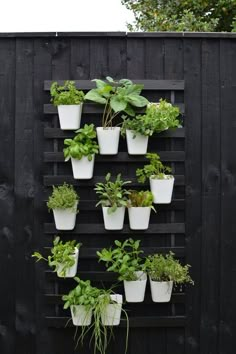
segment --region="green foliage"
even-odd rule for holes
[[[83,91],[79,90],[76,89],[75,84],[73,81],[66,81],[64,85],[63,86],[59,86],[58,82],[54,82],[51,86],[50,91],[51,97],[51,101],[55,106],[62,105],[78,105],[82,103],[84,99],[84,95]]]
[[[79,197],[72,185],[67,185],[69,184],[65,183],[62,185],[57,187],[53,186],[53,190],[52,194],[49,198],[48,203],[47,201],[47,206],[49,210],[58,209],[74,209],[75,207],[75,203],[79,201]]]
[[[59,276],[65,277],[67,270],[72,267],[75,263],[75,260],[73,256],[75,253],[75,248],[79,249],[82,245],[74,240],[65,242],[61,241],[59,236],[56,236],[53,242],[53,248],[51,248],[51,255],[50,255],[46,258],[45,258],[38,252],[36,252],[31,256],[36,258],[37,260],[38,261],[43,260],[47,262],[49,266],[49,267],[54,268],[55,272],[59,271],[60,272]]]
[[[102,120],[102,127],[112,127],[113,120],[120,112],[124,112],[129,115],[134,116],[135,114],[133,107],[137,108],[146,106],[148,102],[147,99],[140,95],[144,85],[133,84],[131,80],[126,79],[122,79],[118,81],[114,81],[111,77],[106,77],[106,82],[98,79],[93,80],[96,84],[96,88],[91,90],[85,95],[85,99],[104,105],[104,110]]]
[[[130,31],[182,31],[195,31],[203,32],[226,31],[230,32],[233,28],[233,20],[236,15],[236,4],[235,0],[181,0],[183,1],[175,0],[122,0],[122,3],[129,9],[134,12],[135,22],[127,26]]]
[[[140,134],[144,136],[151,136],[154,132],[154,128],[153,121],[146,119],[144,115],[138,115],[134,118],[131,118],[126,116],[122,116],[123,122],[121,129],[121,134],[124,138],[127,129],[132,131],[133,133],[133,138],[135,138],[137,134]]]
[[[149,190],[145,191],[140,191],[132,190],[134,191],[130,191],[127,204],[128,207],[151,207],[154,211],[155,209],[152,204],[153,204],[153,196],[151,192]]]
[[[66,146],[63,150],[65,161],[68,161],[71,157],[79,160],[83,157],[87,157],[89,161],[91,161],[93,157],[94,154],[98,154],[99,148],[97,142],[95,141],[96,137],[96,132],[93,124],[88,125],[86,124],[85,123],[84,127],[76,131],[77,135],[72,139],[65,139],[64,141],[64,145]]]
[[[172,178],[168,175],[165,174],[167,173],[171,173],[171,168],[163,165],[158,154],[154,153],[148,153],[144,156],[151,162],[147,165],[145,165],[141,170],[140,168],[136,170],[136,175],[138,179],[138,182],[143,183],[145,183],[146,179],[150,178],[150,177],[158,179]]]
[[[178,284],[189,283],[194,284],[189,274],[190,265],[186,265],[182,266],[178,260],[174,258],[174,252],[170,252],[166,255],[158,254],[151,255],[146,258],[144,267],[153,281],[172,281]]]
[[[116,211],[118,207],[126,206],[127,204],[127,198],[129,194],[129,192],[125,189],[124,188],[125,185],[131,183],[131,181],[123,181],[121,178],[121,174],[118,174],[114,182],[111,181],[111,175],[112,174],[108,173],[105,178],[105,183],[100,182],[96,184],[95,189],[94,189],[99,197],[99,201],[96,205],[96,206],[101,205],[105,207],[109,207],[108,212],[110,214]]]
[[[108,272],[114,272],[119,274],[119,280],[125,280],[130,281],[138,279],[136,273],[134,272],[142,270],[142,258],[139,256],[144,252],[140,248],[140,240],[135,241],[130,238],[123,242],[123,243],[117,240],[115,242],[115,247],[107,249],[105,248],[97,252],[98,258],[99,256],[99,261],[105,262],[106,267]]]

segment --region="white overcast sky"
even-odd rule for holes
[[[132,22],[133,18],[133,14],[129,11],[121,4],[121,0],[33,0],[0,0],[0,11],[1,15],[0,24],[0,32],[44,32],[51,31],[55,32],[66,31],[127,31],[126,22]]]

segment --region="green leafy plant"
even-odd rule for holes
[[[140,168],[136,170],[136,175],[138,179],[138,182],[143,183],[145,183],[146,179],[150,178],[159,179],[172,178],[172,176],[165,174],[167,173],[171,173],[171,168],[163,165],[158,154],[154,153],[148,153],[144,156],[151,162],[147,165],[145,165],[141,170]]]
[[[61,241],[59,236],[56,236],[53,242],[53,246],[51,249],[51,254],[46,258],[41,254],[38,252],[36,252],[31,256],[37,259],[37,261],[43,260],[47,262],[49,266],[49,267],[54,268],[54,272],[59,272],[59,276],[65,277],[67,270],[72,267],[75,263],[74,255],[75,253],[75,249],[79,249],[81,247],[81,243],[78,243],[74,240],[65,242]]]
[[[124,112],[130,116],[134,116],[135,114],[134,108],[138,108],[143,107],[147,105],[148,101],[147,99],[140,95],[144,85],[137,84],[133,84],[131,80],[126,79],[122,79],[118,81],[114,81],[111,77],[106,77],[106,81],[101,80],[97,79],[91,80],[96,82],[96,88],[91,90],[85,95],[85,99],[104,105],[104,110],[102,120],[102,126],[105,128],[112,127],[114,118],[121,112]]]
[[[122,117],[123,121],[121,128],[121,134],[124,138],[127,129],[132,131],[133,133],[133,138],[135,138],[137,134],[140,134],[144,136],[151,136],[154,132],[154,126],[153,121],[149,120],[151,119],[145,119],[147,118],[143,115],[138,115],[134,118],[131,118],[123,115]]]
[[[126,206],[127,204],[127,198],[129,194],[129,193],[125,188],[124,190],[124,186],[132,182],[130,181],[123,181],[121,178],[121,174],[118,174],[114,182],[111,181],[111,175],[112,174],[108,173],[105,178],[105,183],[100,182],[96,184],[95,188],[94,189],[96,192],[100,200],[99,201],[96,205],[96,206],[101,205],[105,207],[109,207],[108,211],[108,215],[116,211],[118,207]]]
[[[155,209],[152,204],[153,204],[153,194],[149,191],[140,191],[132,190],[129,195],[127,205],[127,207],[151,207],[155,212]]]
[[[105,248],[97,252],[98,258],[99,256],[99,261],[105,262],[106,267],[108,272],[114,272],[119,274],[118,280],[125,280],[129,281],[138,280],[138,276],[134,273],[143,269],[143,264],[142,266],[143,261],[140,255],[144,252],[140,248],[140,240],[135,241],[130,238],[123,242],[123,243],[117,240],[115,242],[115,247],[107,249]]]
[[[64,141],[64,145],[66,146],[63,150],[65,161],[68,161],[71,157],[79,160],[83,157],[87,157],[90,162],[92,159],[94,154],[98,154],[99,148],[96,141],[95,142],[96,136],[96,132],[93,124],[87,125],[86,123],[85,126],[76,131],[77,135],[72,139],[65,139]]]
[[[79,197],[72,185],[67,185],[69,184],[65,183],[62,185],[57,187],[53,185],[53,190],[52,194],[49,198],[47,205],[49,211],[55,209],[74,209],[76,208],[75,204],[79,202]]]
[[[76,89],[75,84],[73,81],[66,81],[64,85],[60,86],[57,82],[52,83],[50,90],[51,97],[51,101],[55,106],[62,105],[78,105],[82,103],[84,99],[84,95],[83,91],[79,90]]]
[[[178,260],[174,258],[174,253],[170,251],[168,255],[157,254],[151,255],[147,257],[145,263],[144,267],[153,281],[172,281],[177,284],[189,283],[194,284],[194,283],[189,274],[190,265],[186,265],[182,266]]]
[[[110,340],[113,335],[113,328],[103,325],[101,317],[108,304],[116,304],[116,302],[112,301],[110,295],[113,293],[111,289],[106,290],[97,288],[92,286],[89,280],[84,281],[77,277],[73,278],[78,284],[74,289],[70,291],[68,295],[65,295],[61,298],[65,301],[64,308],[65,310],[72,306],[72,312],[74,305],[80,305],[85,306],[87,313],[92,310],[93,316],[93,323],[89,326],[82,326],[82,330],[80,335],[77,339],[76,348],[80,342],[83,346],[83,342],[86,334],[90,333],[90,346],[94,339],[94,354],[98,352],[101,354],[105,354],[108,345]],[[127,350],[128,334],[128,317],[126,311],[122,310],[125,313],[127,321],[127,328],[126,347],[125,354]],[[76,328],[75,338],[77,333],[77,329]]]

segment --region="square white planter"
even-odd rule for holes
[[[61,271],[63,270],[63,263],[62,265],[58,267],[57,274],[58,277],[72,278],[76,276],[78,263],[79,253],[79,249],[77,248],[75,248],[75,253],[71,256],[73,256],[75,262],[73,266],[67,269],[65,273],[65,276],[61,275]]]
[[[104,226],[106,230],[123,230],[125,211],[125,207],[118,207],[116,211],[110,214],[108,214],[108,207],[102,207],[103,216],[104,222]]]
[[[113,294],[115,295],[110,295],[112,301],[113,301],[117,302],[113,304],[108,304],[101,315],[101,320],[103,325],[106,326],[117,326],[120,324],[121,312],[123,300],[123,296],[118,294]]]
[[[53,209],[53,213],[55,222],[55,226],[57,230],[73,230],[75,226],[76,221],[77,207],[78,203],[76,203],[74,207],[75,208],[61,209]]]
[[[92,317],[92,310],[90,309],[91,310],[86,309],[86,307],[82,305],[74,305],[70,307],[73,325],[78,326],[87,326],[91,325]]]
[[[105,128],[101,127],[97,127],[96,129],[98,142],[99,146],[99,151],[101,155],[116,155],[118,152],[119,141],[120,135],[120,127]]]
[[[138,278],[138,280],[134,281],[124,281],[124,285],[126,301],[135,303],[142,302],[144,301],[146,285],[147,281],[147,274],[141,271],[136,271],[138,272],[135,272]]]
[[[131,207],[129,208],[128,209],[129,221],[130,229],[135,230],[144,230],[148,229],[149,225],[150,215],[151,211],[151,207]]]
[[[153,302],[156,302],[160,303],[169,302],[171,298],[173,286],[173,281],[160,282],[156,281],[152,281],[150,277],[150,281],[151,293]]]
[[[126,132],[126,136],[128,153],[131,155],[145,155],[147,152],[148,143],[149,137],[147,136],[145,136],[127,129]],[[134,136],[135,134],[135,138]]]
[[[172,196],[174,183],[174,177],[172,176],[166,176],[171,178],[159,179],[157,179],[150,177],[150,185],[151,191],[153,195],[154,201],[154,203],[159,204],[167,204],[171,203]]]
[[[83,104],[82,103],[79,105],[59,105],[58,108],[58,113],[59,117],[60,127],[63,130],[76,130],[80,128],[81,117]]]
[[[80,160],[73,158],[71,158],[71,160],[73,175],[74,179],[89,179],[93,178],[94,165],[95,159],[95,155],[93,155],[92,159],[90,162],[86,156],[82,157]]]

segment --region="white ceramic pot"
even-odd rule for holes
[[[120,135],[120,127],[105,128],[101,127],[97,127],[96,129],[98,142],[99,146],[99,151],[101,155],[116,155],[118,152],[119,141]]]
[[[148,141],[149,136],[145,136],[127,129],[126,132],[126,136],[128,152],[131,155],[144,155],[147,153]],[[134,136],[135,134],[135,138]]]
[[[129,208],[128,209],[129,221],[130,229],[135,230],[144,230],[148,229],[149,225],[150,215],[151,211],[151,207],[131,207]]]
[[[122,207],[118,207],[114,213],[108,214],[108,207],[102,207],[104,223],[104,226],[106,230],[123,230],[125,212],[125,208],[123,205]]]
[[[112,301],[114,301],[117,303],[109,304],[107,305],[101,315],[101,320],[103,325],[108,326],[117,326],[120,324],[121,312],[123,300],[123,296],[118,294],[113,294],[115,295],[110,295]]]
[[[134,281],[124,281],[124,285],[126,301],[136,303],[145,301],[144,300],[145,292],[147,280],[147,274],[141,271],[136,271],[138,272],[135,272],[138,278],[138,280]]]
[[[79,253],[79,249],[77,248],[75,248],[75,253],[71,256],[73,256],[75,262],[74,265],[66,270],[65,275],[62,275],[61,273],[63,269],[63,264],[62,264],[58,267],[57,274],[58,277],[72,278],[76,276],[78,263]]]
[[[153,195],[154,201],[154,203],[159,204],[167,204],[171,203],[172,196],[174,183],[174,177],[172,176],[166,176],[170,178],[161,179],[157,179],[150,177],[150,185],[151,191]]]
[[[75,226],[76,221],[77,207],[78,203],[76,203],[74,207],[75,208],[61,209],[53,209],[53,213],[55,222],[55,226],[57,230],[73,230]]]
[[[70,308],[71,311],[72,321],[75,326],[87,326],[91,325],[92,317],[92,310],[90,309],[91,310],[86,309],[86,307],[82,305],[72,305]]]
[[[83,104],[82,103],[79,105],[59,105],[58,108],[58,113],[59,117],[60,127],[63,130],[76,130],[80,128],[81,116]]]
[[[170,301],[173,287],[173,281],[160,282],[156,281],[152,281],[150,277],[150,281],[151,293],[153,302],[159,302],[161,303],[168,302]]]
[[[93,155],[92,159],[90,162],[86,156],[82,157],[80,160],[73,158],[71,158],[71,160],[73,175],[74,179],[90,179],[93,177],[94,165],[95,159],[95,155]]]

